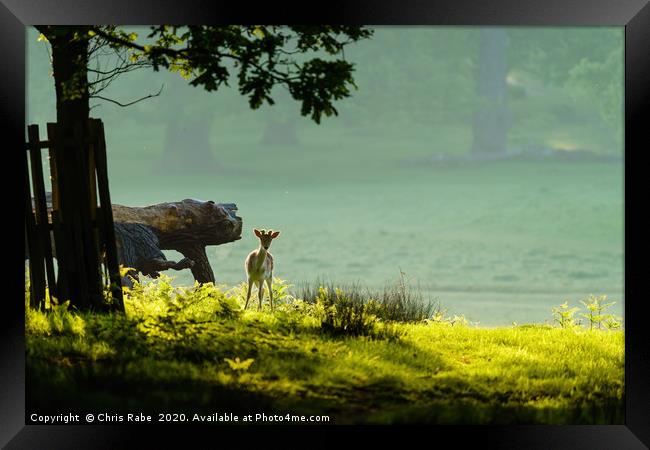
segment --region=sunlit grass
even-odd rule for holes
[[[26,315],[27,365],[29,402],[42,408],[68,402],[88,408],[165,410],[196,412],[224,408],[242,413],[263,407],[266,411],[331,414],[335,423],[369,422],[494,423],[622,423],[624,348],[623,332],[535,324],[487,329],[470,326],[439,317],[411,323],[377,321],[375,330],[364,335],[332,334],[323,329],[323,305],[286,297],[272,314],[267,303],[263,311],[242,310],[243,301],[235,291],[209,286],[178,289],[173,294],[164,279],[133,290],[126,300],[127,315],[79,313],[62,308],[46,312],[28,311]],[[379,332],[389,326],[392,333]]]

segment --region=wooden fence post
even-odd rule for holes
[[[26,146],[30,156],[25,155],[25,223],[26,243],[29,249],[30,273],[30,307],[43,308],[47,284],[51,298],[55,297],[62,301],[70,299],[76,307],[106,308],[103,295],[103,287],[108,284],[113,298],[112,308],[124,311],[111,202],[109,193],[104,129],[100,119],[90,119],[87,124],[76,124],[72,139],[64,139],[55,123],[47,123],[48,141],[41,142],[37,125],[28,125],[28,142]],[[49,148],[50,168],[52,183],[52,193],[51,224],[49,219],[41,156],[42,148]],[[53,243],[58,263],[58,281],[54,274]],[[102,250],[106,257],[102,263]],[[34,196],[32,206],[32,187]]]
[[[107,168],[107,157],[106,153],[104,129],[103,124],[100,119],[90,119],[96,128],[97,144],[95,147],[95,160],[97,172],[97,182],[99,193],[101,209],[101,217],[102,225],[100,228],[104,233],[103,241],[106,253],[106,264],[110,279],[111,292],[116,305],[120,310],[124,310],[121,282],[121,277],[119,271],[113,216],[109,188]]]
[[[67,269],[69,266],[74,267],[74,260],[69,261],[67,257],[66,242],[60,210],[61,207],[60,196],[61,189],[60,184],[60,175],[65,173],[62,168],[59,168],[61,157],[58,153],[60,148],[55,123],[47,123],[47,131],[49,146],[50,170],[52,185],[52,209],[51,213],[52,221],[52,226],[58,265],[57,292],[62,300],[70,299],[70,292],[67,280],[68,273]]]
[[[54,274],[52,247],[50,236],[50,224],[48,216],[47,204],[45,196],[45,190],[42,163],[41,144],[39,136],[39,132],[38,125],[30,125],[28,128],[29,150],[32,173],[32,180],[34,196],[34,206],[35,212],[37,238],[44,256],[50,299],[57,297],[56,292],[56,280]]]
[[[25,222],[27,243],[29,250],[30,305],[31,308],[40,308],[44,302],[45,296],[45,273],[43,261],[43,256],[36,229],[36,224],[34,214],[32,208],[31,192],[29,180],[29,165],[27,152],[25,152]]]

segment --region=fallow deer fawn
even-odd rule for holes
[[[253,283],[257,283],[258,289],[259,305],[258,310],[262,310],[262,302],[264,290],[263,283],[266,282],[268,288],[271,307],[272,312],[274,310],[272,284],[273,270],[273,256],[268,251],[272,240],[279,236],[280,231],[254,229],[254,233],[260,240],[260,247],[250,252],[245,261],[245,269],[247,274],[248,284],[248,291],[245,305],[245,309],[247,308],[250,298]]]

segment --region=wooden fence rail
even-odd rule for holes
[[[56,123],[47,123],[47,140],[41,140],[38,125],[29,125],[25,167],[25,218],[26,240],[29,258],[30,296],[30,307],[41,309],[45,308],[47,295],[60,301],[76,297],[77,307],[100,307],[103,302],[103,291],[107,286],[111,292],[113,308],[123,310],[123,302],[108,181],[105,140],[103,125],[100,119],[90,119],[85,129],[79,123],[75,130],[73,139],[63,139]],[[48,210],[42,158],[43,149],[48,149],[52,197],[51,202],[52,208]],[[78,182],[77,177],[81,177],[85,189],[76,189],[73,181]],[[58,271],[55,276],[54,259],[56,255]]]

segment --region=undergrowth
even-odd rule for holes
[[[279,300],[273,313],[265,300],[264,310],[243,309],[245,290],[205,284],[175,289],[164,275],[155,280],[144,278],[124,295],[125,313],[89,313],[53,301],[45,312],[26,308],[26,324],[28,404],[53,413],[62,404],[88,409],[133,410],[213,411],[215,407],[244,412],[255,410],[332,414],[337,423],[371,422],[484,423],[622,423],[624,399],[623,378],[623,332],[615,329],[533,324],[489,329],[474,327],[458,317],[447,317],[439,307],[419,316],[380,298],[366,298],[357,290],[320,286],[315,296],[302,300],[285,280],[274,280]]]

